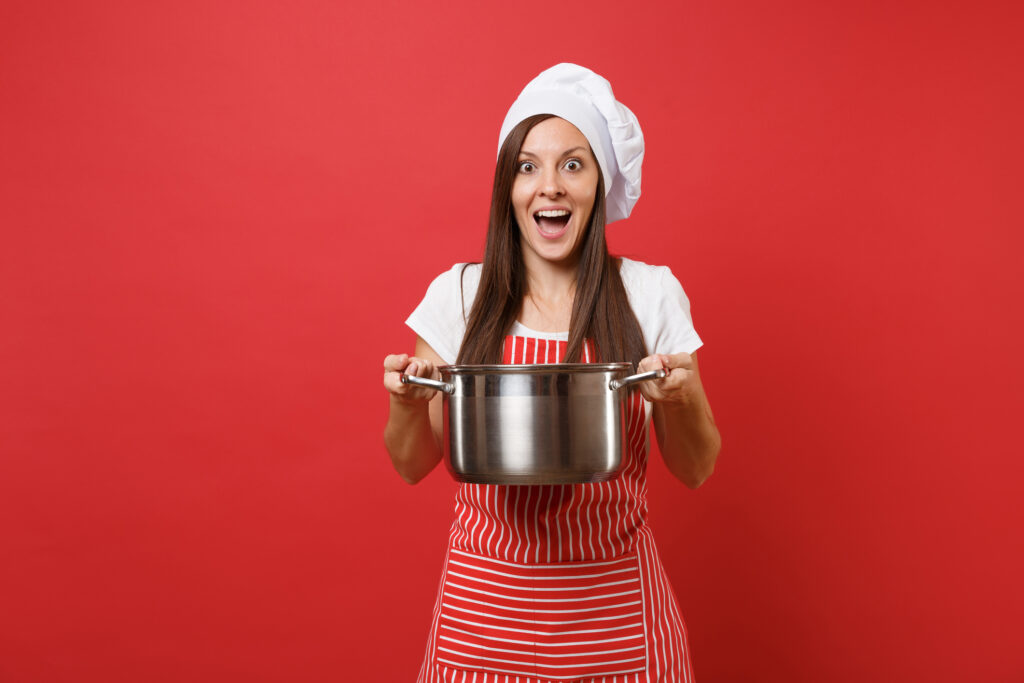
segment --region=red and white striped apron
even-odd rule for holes
[[[416,683],[689,683],[693,679],[685,627],[646,522],[647,415],[641,394],[633,390],[628,403],[628,446],[620,476],[613,481],[590,484],[526,486],[461,485],[456,495],[454,520],[426,653]],[[560,362],[566,350],[567,342],[509,335],[504,345],[504,364]],[[584,349],[584,361],[590,362],[593,348]]]

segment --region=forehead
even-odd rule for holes
[[[522,153],[539,154],[560,154],[570,149],[582,147],[590,154],[590,146],[588,140],[576,126],[562,118],[552,117],[537,124],[530,130],[524,140],[522,147]]]

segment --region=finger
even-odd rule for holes
[[[406,374],[429,378],[433,378],[436,374],[433,362],[429,360],[416,357],[410,357],[410,364],[406,370]]]
[[[686,381],[687,376],[685,371],[677,368],[671,371],[659,384],[659,389],[665,394],[670,394],[682,388]]]
[[[638,364],[638,372],[647,372],[659,369],[662,367],[662,363],[659,357],[654,355],[643,358]]]
[[[684,352],[684,353],[671,354],[663,356],[665,366],[673,369],[677,368],[688,369],[692,367],[692,360],[690,354]]]
[[[409,364],[409,356],[406,354],[394,354],[386,356],[384,363],[384,368],[386,372],[399,372]]]
[[[664,354],[659,354],[653,357],[655,359],[652,370],[665,370],[665,375],[657,379],[657,383],[659,390],[666,380],[671,374],[671,366],[669,362],[670,357]]]
[[[413,356],[410,360],[416,363],[419,372],[421,376],[428,376],[433,373],[434,363],[428,359]]]
[[[437,390],[408,383],[402,381],[402,375],[417,375],[417,363],[410,362],[403,371],[391,371],[384,374],[384,386],[392,395],[400,398],[404,401],[410,401],[429,400]]]
[[[400,380],[400,371],[391,370],[384,374],[383,383],[386,390],[393,394],[405,394],[408,388]]]

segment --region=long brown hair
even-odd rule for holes
[[[534,126],[553,115],[539,114],[525,119],[512,129],[500,150],[496,165],[484,259],[477,293],[467,321],[466,331],[457,360],[458,364],[495,364],[501,362],[505,338],[519,313],[526,293],[526,272],[521,249],[519,227],[513,212],[511,194],[522,145],[528,133]],[[599,174],[595,203],[581,245],[565,362],[580,362],[585,339],[592,339],[602,362],[630,361],[635,367],[646,354],[642,331],[629,302],[615,259],[609,254],[605,237],[605,202],[603,174]]]

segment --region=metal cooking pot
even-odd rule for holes
[[[455,365],[439,366],[442,382],[403,374],[400,381],[433,388],[444,392],[444,458],[455,480],[481,484],[558,484],[598,482],[614,478],[620,469],[626,437],[625,411],[627,388],[639,382],[668,375],[665,369],[628,376],[632,366],[628,363],[582,364],[492,365]]]

